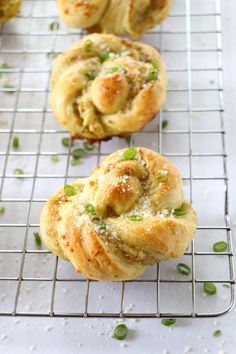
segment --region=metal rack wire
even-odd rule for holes
[[[5,257],[0,265],[0,301],[7,295],[8,303],[0,302],[0,315],[90,317],[204,317],[221,315],[231,309],[234,303],[234,274],[231,232],[228,210],[228,186],[226,162],[224,121],[223,112],[221,26],[220,0],[203,1],[201,11],[193,10],[194,0],[177,0],[168,20],[157,29],[150,31],[143,39],[158,46],[164,58],[172,61],[173,65],[167,66],[169,75],[180,75],[187,79],[182,86],[169,85],[168,96],[173,98],[174,106],[167,98],[167,105],[160,113],[158,118],[143,131],[134,135],[135,144],[147,144],[172,159],[183,163],[183,170],[188,170],[183,177],[190,200],[195,204],[202,187],[194,183],[208,182],[211,186],[218,181],[219,196],[223,210],[222,215],[213,212],[213,223],[208,223],[208,219],[201,218],[196,239],[202,241],[196,246],[194,241],[185,256],[191,264],[192,272],[191,276],[186,278],[173,276],[173,264],[161,264],[151,268],[145,276],[131,281],[105,285],[71,273],[60,261],[46,250],[37,248],[32,241],[32,232],[37,230],[40,207],[47,200],[38,192],[38,183],[43,190],[52,180],[62,184],[84,174],[83,167],[73,172],[70,167],[71,146],[67,149],[61,147],[56,142],[68,133],[55,124],[52,128],[48,122],[53,121],[48,103],[49,93],[50,66],[54,54],[68,46],[67,39],[75,41],[81,37],[84,33],[64,28],[50,31],[48,25],[51,21],[59,21],[54,2],[47,0],[24,0],[21,15],[11,22],[1,25],[0,57],[3,62],[12,62],[9,68],[0,68],[0,78],[17,77],[17,87],[0,86],[0,123],[3,116],[3,126],[0,124],[0,205],[6,206],[6,213],[0,216],[0,257]],[[222,304],[214,299],[203,300],[201,288],[204,281],[216,282],[220,293],[222,283],[230,288],[225,288],[227,304]],[[126,143],[121,139],[115,139],[111,142],[99,144],[96,151],[89,154],[90,163],[94,166],[99,163],[100,158]],[[33,161],[31,172],[18,177],[26,183],[25,192],[22,184],[13,187],[17,177],[12,173],[12,166],[20,163],[21,159]],[[66,163],[55,172],[41,171],[41,159],[49,159],[51,155],[57,155]],[[206,239],[216,240],[216,235],[227,240],[229,250],[219,255],[212,251]],[[71,286],[70,291],[75,297],[70,300],[70,309],[63,310],[64,299],[60,299],[61,284]],[[193,47],[193,36],[209,36],[214,39],[216,45],[208,47],[203,43],[198,47]],[[15,135],[20,135],[23,142],[31,141],[29,148],[17,151],[12,150],[12,140]],[[196,77],[207,76],[213,74],[218,83],[213,87],[207,87],[205,78],[201,87],[197,83]],[[201,58],[202,53],[208,57],[214,56],[213,64],[209,67],[198,59],[198,65],[194,65],[193,55]],[[46,271],[39,274],[31,270],[34,266],[38,269],[42,266],[41,257],[49,257],[50,261]],[[142,297],[140,303],[144,303],[147,308],[140,310],[131,305],[125,308],[126,298],[138,303],[139,293]],[[218,263],[225,266],[218,278],[219,269],[214,275],[208,276],[206,270],[211,264],[215,268]],[[199,171],[199,159],[210,168],[209,174],[204,175],[195,172],[197,165]],[[174,115],[170,129],[162,129],[163,120]],[[214,25],[209,29],[199,29],[201,22],[207,19]],[[31,309],[33,300],[42,296],[42,304],[36,309]],[[199,213],[204,205],[210,203],[202,198],[196,206]],[[174,100],[179,93],[186,105],[176,104]],[[195,125],[193,116],[198,114],[204,117]],[[100,302],[106,295],[109,299],[108,307]],[[218,143],[218,148],[213,151],[209,142]],[[30,62],[40,57],[40,65],[34,65]],[[17,260],[14,272],[10,270],[13,260]],[[205,96],[213,102],[203,105]],[[55,186],[51,186],[47,196],[55,190]],[[179,45],[171,47],[180,36]],[[82,301],[78,309],[78,298],[81,294]],[[195,30],[192,26],[197,19],[198,25]],[[34,264],[30,257],[39,257]],[[172,303],[173,297],[177,299],[175,307]],[[40,44],[44,41],[48,44],[46,48]],[[184,146],[183,150],[178,150],[178,145]],[[208,120],[213,120],[213,124],[208,125]],[[40,87],[42,76],[45,80]],[[208,139],[205,147],[204,136]],[[203,264],[202,272],[197,273]],[[196,104],[195,94],[199,96]],[[29,95],[27,101],[23,95]],[[53,144],[45,145],[50,140]],[[38,96],[36,101],[32,95]],[[90,305],[98,301],[98,305]],[[172,145],[174,149],[167,150]],[[38,283],[39,287],[33,288]],[[46,287],[48,292],[44,293]]]

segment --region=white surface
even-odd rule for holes
[[[109,339],[109,335],[116,321],[107,319],[69,319],[13,318],[0,318],[0,352],[8,354],[15,353],[23,354],[33,351],[44,354],[51,353],[90,353],[136,353],[163,354],[165,349],[171,354],[184,353],[185,348],[192,348],[192,353],[203,353],[206,348],[212,353],[221,353],[234,354],[236,341],[235,337],[236,315],[234,311],[224,316],[214,319],[179,319],[176,326],[172,329],[163,327],[158,319],[146,320],[141,319],[137,322],[130,320],[125,321],[130,329],[130,337],[121,343],[112,338]],[[234,0],[223,1],[223,19],[224,75],[224,82],[225,92],[224,97],[226,112],[225,114],[228,132],[227,136],[228,150],[230,156],[229,161],[231,184],[231,219],[236,221],[235,195],[236,190],[234,177],[236,172],[235,167],[236,158],[235,145],[236,124],[233,116],[236,109],[235,72],[235,39],[236,27],[232,14],[236,13],[236,4]],[[215,329],[221,329],[223,335],[217,339],[211,335]],[[120,347],[123,342],[126,347]]]

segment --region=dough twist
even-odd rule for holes
[[[0,0],[0,23],[3,22],[5,22],[12,18],[16,16],[20,8],[21,2],[21,0]]]
[[[43,239],[48,248],[57,255],[71,262],[77,270],[81,272],[89,278],[105,281],[112,280],[125,280],[132,279],[143,273],[148,265],[173,258],[182,256],[192,239],[196,229],[196,215],[189,202],[184,199],[181,178],[180,174],[174,165],[160,154],[144,148],[131,148],[117,151],[105,158],[89,178],[80,179],[69,186],[60,189],[49,198],[42,211],[40,224]]]
[[[94,34],[84,38],[72,47],[64,52],[54,61],[51,79],[51,106],[56,117],[72,134],[76,138],[84,138],[92,140],[102,140],[114,136],[124,136],[141,129],[154,117],[164,103],[166,94],[166,75],[160,55],[155,49],[147,45],[119,38],[112,35],[104,35]]]
[[[61,17],[69,27],[77,27],[86,29],[89,31],[105,33],[113,33],[119,35],[129,35],[136,39],[140,37],[143,33],[165,19],[168,14],[171,4],[171,0],[89,0],[58,0],[59,11]]]

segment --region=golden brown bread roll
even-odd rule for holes
[[[58,56],[53,64],[51,80],[51,106],[56,117],[71,133],[76,138],[84,138],[92,140],[102,140],[114,136],[124,136],[141,129],[154,117],[164,103],[166,94],[166,74],[162,60],[157,50],[148,45],[123,39],[110,35],[93,34],[84,38],[72,47]]]
[[[5,22],[12,18],[12,17],[16,16],[19,10],[21,2],[21,0],[0,0],[0,22]]]
[[[168,14],[171,4],[171,0],[90,0],[58,0],[58,3],[60,15],[68,27],[77,27],[85,29],[91,32],[111,33],[119,35],[129,35],[136,39],[140,37],[143,33],[165,19]]]
[[[42,210],[40,224],[42,237],[49,250],[72,263],[76,269],[89,278],[104,281],[134,279],[143,273],[148,265],[173,258],[182,256],[192,240],[197,224],[196,215],[190,203],[185,200],[183,195],[182,182],[180,174],[174,165],[160,154],[144,148],[131,148],[117,151],[105,158],[101,164],[94,171],[90,177],[81,179],[56,191],[49,199]]]

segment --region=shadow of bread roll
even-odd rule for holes
[[[135,40],[148,30],[152,28],[167,17],[171,4],[171,0],[88,0],[58,0],[58,5],[60,16],[68,27],[76,27],[86,29],[89,31],[104,33],[112,33],[118,35],[131,35]]]
[[[116,151],[104,159],[89,178],[83,178],[58,190],[52,195],[44,206],[41,215],[40,225],[42,237],[49,250],[73,264],[75,268],[89,278],[105,281],[134,279],[142,274],[148,265],[182,256],[190,244],[196,231],[197,221],[196,214],[189,202],[184,199],[181,175],[174,165],[161,155],[153,151],[139,147]]]
[[[21,0],[0,0],[0,23],[3,22],[5,22],[12,18],[16,16],[20,8],[21,2]]]
[[[113,35],[94,34],[85,37],[77,43],[58,56],[53,63],[51,81],[51,106],[55,116],[64,127],[70,131],[73,137],[94,140],[103,140],[115,136],[125,136],[142,129],[149,121],[153,119],[165,102],[167,81],[164,65],[159,53],[156,49],[148,45],[119,38]]]

